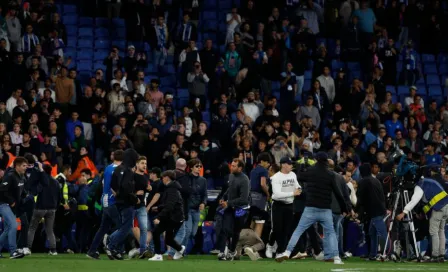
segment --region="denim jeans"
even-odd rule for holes
[[[304,75],[300,76],[296,76],[297,87],[297,91],[296,100],[299,99],[301,102],[302,100],[302,95],[304,84]]]
[[[120,214],[121,224],[120,228],[115,231],[111,236],[110,238],[110,242],[108,246],[110,250],[115,250],[120,247],[124,242],[127,236],[132,230],[134,217],[135,215],[135,209],[132,207],[117,207],[119,211]]]
[[[13,212],[11,208],[8,204],[1,204],[0,207],[0,217],[2,217],[3,225],[3,232],[0,236],[0,253],[7,240],[7,242],[9,247],[9,251],[11,255],[12,254],[16,251],[17,247],[16,241],[17,231],[17,226],[16,217]]]
[[[186,222],[184,222],[177,232],[174,239],[176,242],[182,245],[183,245],[182,243],[185,237],[186,229]],[[170,248],[168,252],[169,257],[170,256],[174,256],[174,255],[176,252],[177,251],[173,248]]]
[[[344,218],[343,215],[337,214],[333,214],[333,220],[336,236],[337,237],[339,254],[342,255],[343,255],[344,252],[343,247],[343,228],[342,223]]]
[[[153,53],[154,69],[157,69],[156,72],[160,72],[160,68],[164,66],[166,59],[166,54],[165,56],[162,50],[153,49]]]
[[[139,228],[140,230],[140,242],[139,240],[140,248],[140,253],[142,253],[147,249],[147,245],[146,243],[147,239],[148,221],[148,217],[147,213],[146,208],[147,207],[143,206],[136,210],[135,210]]]
[[[183,240],[181,244],[188,248],[188,247],[190,240],[194,241],[194,238],[197,232],[200,219],[200,211],[198,210],[194,210],[190,209],[188,215],[188,219],[185,223],[185,235]]]
[[[371,241],[370,253],[370,257],[374,257],[377,255],[378,251],[378,237],[383,240],[381,244],[384,244],[387,238],[387,231],[385,222],[383,220],[383,216],[376,216],[378,217],[373,217],[370,222],[369,229],[369,233]]]
[[[89,253],[95,253],[103,239],[104,235],[108,233],[112,228],[114,225],[116,228],[120,228],[121,226],[120,214],[116,206],[114,205],[107,207],[103,208],[102,214],[102,218],[100,226],[95,236],[89,249]]]
[[[312,225],[317,222],[321,224],[323,228],[324,232],[324,241],[323,243],[324,247],[325,259],[330,259],[339,255],[336,236],[333,223],[332,212],[330,209],[323,209],[312,207],[305,207],[303,214],[299,222],[299,224],[292,235],[292,236],[287,247],[288,252],[293,252],[295,246],[303,233]]]

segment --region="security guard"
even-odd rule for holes
[[[429,171],[428,177],[421,179],[414,188],[414,193],[409,203],[405,207],[401,214],[397,215],[396,219],[400,221],[404,218],[405,215],[409,214],[416,205],[422,200],[425,204],[423,210],[426,214],[431,213],[429,223],[429,231],[432,241],[432,261],[444,262],[445,246],[445,227],[448,217],[448,195],[441,183],[436,180],[437,172],[436,168],[432,167]]]

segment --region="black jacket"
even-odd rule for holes
[[[246,174],[241,173],[239,174],[230,174],[229,176],[228,191],[224,194],[223,198],[228,201],[228,206],[233,208],[234,207],[238,207],[243,208],[248,206],[250,202],[249,196],[250,190],[250,181]]]
[[[26,178],[18,174],[15,170],[10,170],[12,171],[7,172],[3,178],[0,182],[0,204],[6,204],[11,205],[15,203],[15,209],[20,204],[21,200],[21,196],[24,189],[25,182]]]
[[[358,184],[358,189],[357,194],[358,200],[357,205],[359,210],[366,213],[367,217],[371,218],[379,216],[385,216],[386,212],[386,204],[384,192],[383,187],[380,181],[372,176],[367,176],[362,179]]]
[[[135,167],[138,157],[138,153],[133,149],[128,149],[124,152],[123,163],[115,169],[112,176],[111,185],[112,189],[117,193],[116,200],[116,204],[127,207],[136,205],[138,200],[137,196],[135,194],[135,184],[133,168]]]
[[[306,199],[306,207],[313,207],[323,209],[331,209],[332,196],[333,192],[341,208],[341,212],[348,212],[345,202],[336,180],[335,173],[329,170],[327,164],[318,162],[313,166],[309,168],[308,167],[308,171],[302,173],[299,177],[299,181],[305,183]]]
[[[352,206],[350,201],[350,197],[348,188],[346,184],[344,177],[339,174],[335,173],[336,176],[335,176],[337,184],[340,190],[345,201],[345,203],[348,209],[351,210]],[[342,214],[342,211],[334,193],[332,195],[332,202],[331,206],[332,208],[332,212],[335,214]]]
[[[183,208],[185,213],[184,216],[185,220],[188,220],[188,202],[190,198],[192,191],[189,175],[184,171],[180,170],[175,170],[176,176],[176,181],[180,184],[181,188],[180,187],[181,196],[183,200]]]
[[[161,220],[170,220],[174,222],[180,222],[184,221],[184,211],[183,207],[184,203],[181,194],[181,185],[177,181],[173,181],[165,186],[165,190],[162,196],[160,201],[161,205],[158,206],[159,211],[157,218]]]
[[[40,210],[55,210],[58,208],[60,201],[60,191],[59,182],[53,178],[48,175],[44,174],[43,177],[40,181],[41,186],[41,190],[38,195],[37,198],[35,209]]]

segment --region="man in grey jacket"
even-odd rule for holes
[[[6,22],[8,37],[8,39],[10,43],[10,52],[21,52],[21,33],[22,27],[19,19],[17,18],[15,9],[11,9],[9,12],[9,16],[6,17]]]
[[[201,64],[201,63],[197,61],[194,63],[194,67],[192,71],[188,73],[187,78],[188,84],[188,88],[190,96],[191,104],[195,104],[195,100],[199,98],[201,107],[205,107],[206,103],[206,85],[209,81],[209,77],[202,71]]]
[[[228,260],[232,261],[236,254],[235,250],[239,240],[240,233],[245,225],[248,216],[249,208],[249,203],[250,182],[248,177],[242,172],[245,167],[245,163],[242,160],[234,159],[231,164],[231,172],[229,179],[228,190],[219,201],[221,209],[216,212],[223,213],[222,226],[222,231],[220,231],[217,241],[217,247],[220,251],[217,258],[224,261]],[[229,246],[229,252],[226,257],[225,253],[226,242],[231,239]]]

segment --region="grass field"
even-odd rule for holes
[[[128,272],[145,271],[190,272],[259,272],[268,271],[272,272],[295,271],[317,271],[344,272],[369,271],[448,271],[448,263],[443,264],[421,263],[377,263],[367,262],[358,258],[353,258],[345,262],[345,265],[340,265],[336,266],[331,263],[318,262],[310,259],[298,261],[288,261],[280,264],[272,260],[264,260],[253,262],[246,258],[239,261],[229,262],[218,262],[215,256],[191,256],[179,261],[149,262],[145,260],[109,261],[105,255],[102,255],[102,260],[92,260],[88,259],[83,255],[69,255],[49,256],[42,254],[34,254],[23,259],[18,260],[0,259],[0,272],[20,272],[33,271],[57,272],[61,271],[68,272],[77,271],[81,272],[106,271]]]

